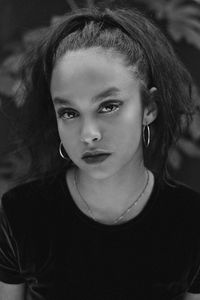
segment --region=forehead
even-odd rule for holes
[[[90,48],[88,49],[83,49],[74,51],[70,51],[66,53],[61,57],[57,61],[55,65],[52,73],[51,84],[51,94],[66,92],[66,88],[69,95],[79,91],[81,91],[82,94],[89,89],[91,92],[93,87],[95,91],[99,89],[99,91],[104,88],[108,86],[117,86],[121,89],[125,89],[136,80],[133,75],[129,68],[125,66],[125,62],[123,56],[112,51],[109,51],[97,48]],[[132,67],[132,71],[135,69]]]

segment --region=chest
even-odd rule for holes
[[[43,286],[48,294],[51,289],[51,294],[59,289],[63,293],[70,293],[81,292],[87,294],[90,300],[88,292],[91,291],[91,299],[97,299],[95,295],[96,291],[99,291],[99,295],[110,295],[108,299],[132,299],[128,294],[138,296],[142,292],[152,294],[153,299],[173,299],[172,295],[181,295],[188,287],[192,279],[191,268],[195,259],[192,253],[196,252],[192,245],[188,246],[187,233],[182,230],[178,226],[172,230],[167,226],[157,226],[153,223],[137,227],[131,230],[113,231],[101,231],[94,228],[87,229],[76,222],[71,222],[67,229],[63,226],[54,232],[54,238],[49,239],[44,237],[43,243],[32,240],[33,245],[37,246],[31,250],[32,259],[29,259],[29,266],[24,264],[24,276],[30,279],[30,285],[34,285],[33,278],[37,280],[36,288]],[[125,296],[127,292],[126,298],[117,298],[116,294]],[[166,294],[166,298],[158,298],[162,296]],[[27,248],[31,249],[31,243]],[[106,299],[105,296],[101,299]]]

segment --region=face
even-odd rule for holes
[[[142,134],[142,124],[149,123],[150,117],[143,108],[140,93],[140,80],[136,78],[123,63],[123,57],[114,55],[99,48],[90,48],[81,50],[68,52],[60,58],[56,63],[52,73],[51,84],[51,94],[57,119],[58,131],[63,145],[69,157],[82,171],[95,178],[102,179],[113,175],[123,170],[128,166],[136,168],[140,165],[143,160],[141,132]],[[112,153],[109,157],[101,163],[93,164],[87,163],[81,158],[85,151],[95,150],[94,149]],[[149,117],[149,121],[144,119]]]

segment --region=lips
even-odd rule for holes
[[[109,153],[100,153],[102,154],[90,155],[86,156],[82,158],[85,162],[89,164],[93,164],[100,163],[107,159],[111,154]]]
[[[94,151],[88,151],[83,154],[82,158],[84,159],[85,158],[103,155],[108,155],[112,154],[104,151],[96,150]]]

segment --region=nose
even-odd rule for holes
[[[81,131],[81,136],[80,140],[85,143],[90,144],[94,143],[93,142],[101,140],[101,133],[95,121],[89,120],[88,119],[83,121],[85,122],[82,124]]]

